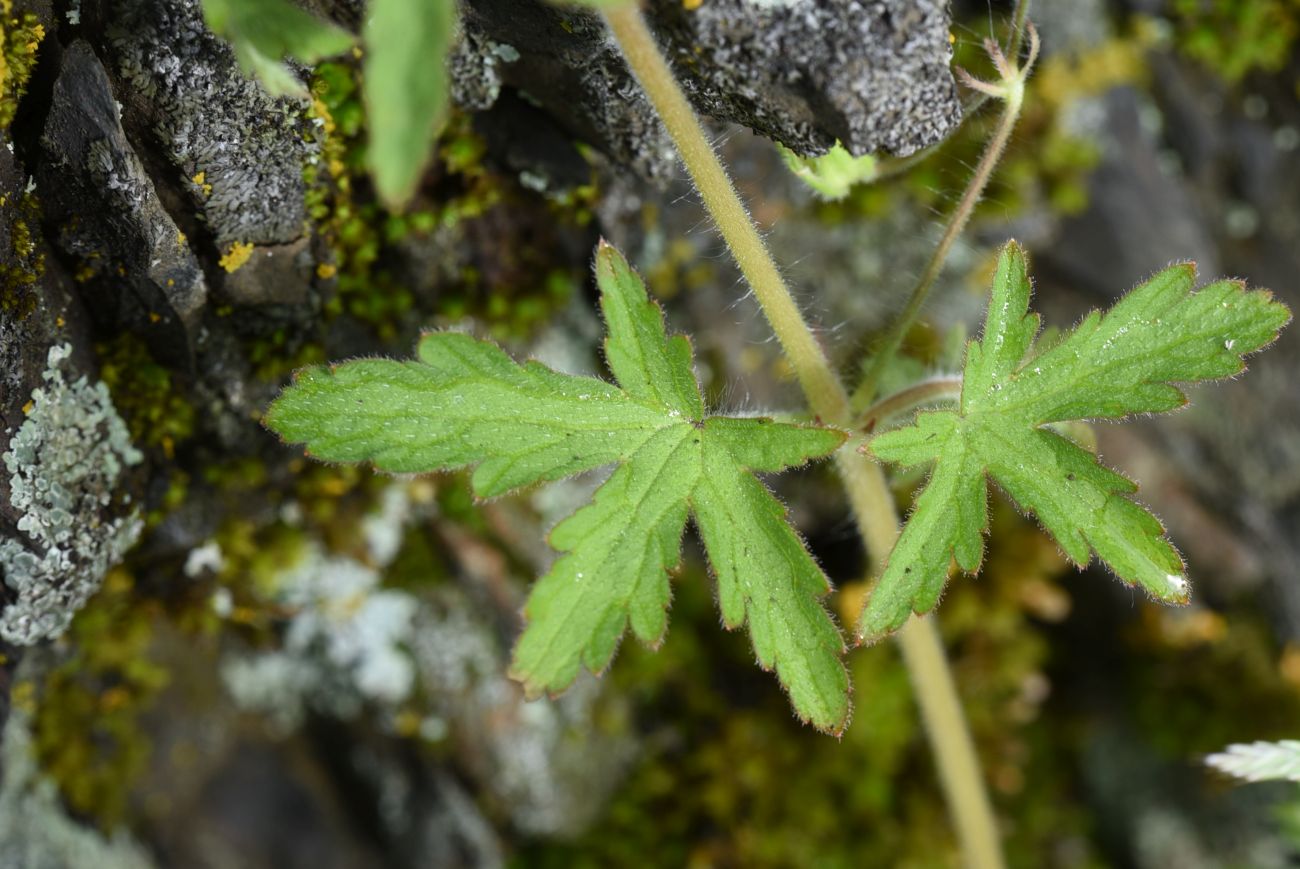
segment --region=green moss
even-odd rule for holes
[[[222,553],[223,566],[218,579],[218,584],[232,594],[234,621],[267,627],[276,614],[266,611],[264,602],[273,595],[276,575],[283,572],[299,560],[306,544],[306,537],[301,530],[279,522],[264,526],[236,515],[223,524],[216,537]]]
[[[324,542],[330,551],[359,555],[364,552],[361,519],[374,508],[389,479],[360,466],[331,466],[296,458],[289,464],[290,484],[282,488],[273,484],[264,461],[257,456],[208,467],[203,473],[204,482],[217,490],[211,497],[225,506],[224,514],[230,517],[217,535],[225,563],[221,576],[232,581],[247,573],[255,587],[297,559],[302,542],[308,537]],[[249,509],[254,502],[261,502],[262,509]]]
[[[311,115],[317,129],[322,159],[305,168],[308,215],[332,252],[333,260],[318,267],[317,278],[332,285],[335,291],[325,306],[326,315],[332,318],[347,314],[374,327],[382,340],[391,341],[397,336],[403,317],[413,309],[414,295],[378,265],[382,248],[403,236],[405,219],[388,214],[374,201],[358,194],[358,188],[366,191],[364,110],[358,86],[359,69],[356,64],[340,62],[319,64],[313,76]]]
[[[168,682],[167,672],[149,657],[159,606],[134,596],[132,575],[120,568],[109,572],[100,591],[77,615],[70,629],[71,654],[46,676],[39,688],[33,727],[35,750],[41,767],[55,781],[68,804],[106,829],[120,822],[127,811],[130,786],[144,770],[152,750],[139,721]]]
[[[13,206],[13,212],[9,217],[9,250],[0,257],[0,310],[21,320],[35,311],[38,297],[33,285],[45,274],[45,256],[39,249],[32,227],[39,225],[40,214],[37,200],[32,193],[24,193]],[[0,209],[7,205],[0,196]]]
[[[36,65],[37,52],[46,32],[33,12],[16,12],[13,7],[13,0],[0,0],[0,128],[7,131],[13,120],[19,102],[26,91],[27,84]]]
[[[1145,736],[1168,758],[1182,759],[1216,751],[1233,742],[1294,738],[1300,715],[1300,696],[1293,673],[1287,677],[1284,651],[1278,648],[1266,623],[1255,613],[1236,611],[1225,616],[1206,609],[1173,610],[1144,603],[1140,621],[1131,628],[1127,637],[1129,666],[1125,669],[1132,708]]]
[[[1280,72],[1293,56],[1293,47],[1300,32],[1300,5],[1292,0],[1174,0],[1169,11],[1175,30],[1175,44],[1179,51],[1212,69],[1227,82],[1235,84],[1253,71]]]
[[[134,335],[124,333],[108,341],[99,343],[96,348],[100,364],[100,376],[109,389],[116,407],[126,423],[134,442],[147,447],[160,449],[168,459],[173,458],[176,447],[194,434],[195,411],[174,382],[172,372],[155,361],[144,342]]]
[[[403,533],[402,544],[395,558],[384,570],[383,583],[385,588],[418,593],[449,578],[449,574],[444,553],[439,550],[433,537],[422,528],[414,527]]]
[[[281,382],[297,369],[312,365],[322,364],[327,361],[327,355],[324,347],[317,343],[303,341],[300,336],[280,327],[264,338],[247,342],[245,347],[247,358],[252,366],[255,377],[268,382]]]
[[[437,157],[411,210],[400,215],[388,212],[374,200],[365,168],[365,114],[357,84],[358,69],[351,63],[320,64],[314,75],[312,112],[322,158],[305,169],[309,218],[330,249],[331,259],[317,268],[317,276],[327,293],[325,311],[327,318],[348,317],[368,324],[383,343],[411,334],[432,317],[480,319],[499,340],[531,336],[571,296],[586,274],[586,263],[557,269],[554,246],[546,237],[532,238],[533,228],[522,216],[548,213],[557,226],[586,227],[592,219],[595,188],[589,185],[543,197],[485,165],[486,146],[464,114],[453,114],[437,145]],[[437,282],[435,297],[422,297],[409,285],[409,269],[421,272],[421,282]],[[494,238],[491,262],[474,263],[470,254],[483,246],[483,238]],[[411,249],[435,252],[436,262],[409,262]]]

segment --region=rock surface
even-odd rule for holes
[[[40,142],[44,156],[36,175],[47,219],[60,227],[56,243],[79,264],[78,280],[86,284],[85,301],[100,323],[145,330],[156,352],[173,362],[185,362],[193,352],[193,332],[204,310],[208,291],[202,270],[185,237],[164,206],[144,166],[122,127],[118,105],[105,71],[88,43],[76,40],[65,53]]]
[[[104,0],[102,11],[107,49],[127,120],[159,145],[168,184],[176,186],[223,252],[233,243],[284,244],[303,236],[305,226],[303,164],[315,152],[301,102],[290,99],[273,99],[241,72],[230,49],[204,26],[199,0]]]
[[[742,124],[802,154],[824,154],[837,140],[855,155],[882,152],[905,156],[945,138],[961,119],[957,91],[950,70],[951,53],[949,5],[941,0],[710,0],[691,10],[677,0],[657,0],[651,5],[657,31],[670,48],[670,57],[696,107],[710,117]]]
[[[563,369],[604,375],[588,258],[599,233],[637,257],[674,330],[693,334],[710,403],[735,411],[795,410],[801,401],[767,326],[679,175],[661,127],[591,15],[526,0],[465,0],[467,29],[452,70],[461,105],[411,211],[398,217],[375,207],[356,159],[365,143],[364,106],[334,90],[334,129],[307,119],[308,104],[269,100],[202,25],[195,0],[40,0],[42,61],[0,156],[0,454],[12,451],[18,479],[0,462],[0,567],[9,579],[0,626],[28,616],[55,633],[134,532],[129,509],[138,508],[146,530],[57,644],[0,645],[0,716],[15,710],[0,747],[0,864],[34,867],[157,865],[284,867],[708,864],[950,863],[939,794],[903,671],[888,649],[854,653],[858,722],[837,742],[800,728],[743,637],[719,632],[710,582],[691,550],[674,584],[673,631],[653,654],[627,642],[611,672],[553,701],[527,702],[505,672],[527,584],[554,558],[544,533],[591,495],[592,478],[480,505],[456,476],[401,481],[410,515],[375,510],[393,491],[364,472],[306,462],[259,427],[257,416],[296,365],[363,354],[406,355],[420,328],[472,328]],[[954,583],[941,616],[1002,817],[1012,864],[1170,866],[1187,853],[1271,867],[1207,830],[1274,844],[1265,807],[1248,822],[1208,816],[1179,794],[1210,790],[1194,761],[1247,724],[1293,736],[1300,654],[1280,642],[1300,635],[1296,342],[1290,332],[1237,383],[1198,390],[1188,411],[1101,441],[1107,460],[1135,476],[1188,555],[1200,605],[1173,612],[1146,606],[1104,574],[1070,577],[1053,545],[1002,504],[982,581]],[[1027,201],[1040,306],[1060,325],[1175,257],[1287,291],[1296,284],[1299,112],[1287,77],[1249,117],[1176,60],[1128,90],[1071,97],[1095,123],[1101,166],[1074,217],[999,184],[946,268],[924,319],[939,329],[982,316],[990,246],[1012,233],[999,218]],[[839,137],[858,149],[910,151],[942,135],[955,120],[944,9],[935,2],[649,0],[652,22],[701,111],[812,151]],[[976,124],[911,175],[839,204],[814,203],[759,135],[728,135],[723,154],[831,357],[847,372],[926,262],[943,211],[982,143]],[[833,476],[818,466],[782,481],[780,495],[837,583],[861,576],[863,555]],[[64,532],[93,540],[74,558],[76,587],[40,611],[14,587],[69,545]],[[1053,51],[1113,38],[1099,4],[1055,2]],[[1038,178],[1051,156],[1035,154],[1049,100],[1035,92],[1005,170]],[[363,0],[302,0],[355,30]],[[103,794],[124,801],[131,838],[91,832],[118,822]],[[356,88],[357,65],[346,57],[327,73],[330,84]],[[1092,736],[1093,722],[1118,723],[1127,754]],[[233,273],[222,262],[235,243],[255,245]],[[873,830],[869,841],[837,821],[847,811]],[[940,337],[919,329],[914,350],[929,354]],[[1277,632],[1248,620],[1264,600]],[[983,35],[984,7],[965,26]]]
[[[804,154],[825,153],[838,139],[855,154],[883,151],[905,155],[935,143],[955,127],[961,113],[950,69],[949,20],[945,4],[937,2],[806,0],[760,4],[749,0],[713,0],[689,11],[677,0],[658,0],[650,8],[650,19],[696,107],[716,120],[743,124]],[[514,87],[558,117],[572,133],[604,150],[617,163],[660,182],[671,175],[674,155],[666,134],[601,23],[590,13],[558,9],[534,0],[471,0],[466,6],[465,36],[452,63],[458,101],[478,110],[491,104],[502,86]]]

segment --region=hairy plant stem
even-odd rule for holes
[[[1020,55],[1023,47],[1031,0],[1018,0],[1012,14],[1010,38],[1005,54],[1013,63],[1019,63]]]
[[[1020,76],[1018,81],[1006,82],[1003,109],[996,131],[989,141],[961,198],[949,219],[941,238],[910,295],[906,307],[893,323],[882,342],[875,349],[862,380],[852,396],[852,407],[858,412],[874,401],[881,377],[919,316],[956,240],[965,229],[1003,154],[1020,114],[1024,93],[1023,76],[1027,73],[1036,53],[1036,41],[1027,66],[1016,71]]]
[[[771,256],[634,2],[605,10],[606,21],[629,64],[667,128],[696,187],[738,265],[755,294],[799,380],[812,411],[829,424],[848,427],[852,421],[848,395],[794,301]],[[993,869],[1003,866],[998,832],[971,739],[937,631],[931,619],[912,618],[899,636],[950,810],[968,865],[977,869]],[[882,469],[855,450],[845,447],[835,458],[876,574],[898,538],[898,517]]]

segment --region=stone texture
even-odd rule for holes
[[[652,4],[656,28],[670,48],[670,56],[696,107],[710,116],[743,124],[803,154],[822,154],[838,140],[855,155],[882,151],[905,156],[940,140],[955,128],[960,115],[957,91],[948,67],[951,59],[947,4],[941,0],[711,0],[690,11],[678,0],[656,0]]]
[[[222,287],[225,298],[235,305],[277,305],[300,306],[307,303],[314,263],[311,254],[311,239],[306,236],[288,244],[260,246],[255,248],[247,263],[225,277]]]
[[[712,0],[691,11],[675,0],[659,0],[651,5],[651,20],[696,107],[716,120],[743,124],[804,154],[825,152],[837,139],[856,154],[881,151],[905,155],[937,142],[955,127],[961,112],[948,66],[951,57],[946,5],[936,2],[872,2],[829,0],[760,3],[753,0]],[[470,108],[484,109],[504,86],[517,89],[555,115],[572,134],[598,146],[616,162],[647,178],[661,181],[672,175],[673,153],[666,134],[601,23],[591,13],[554,8],[532,0],[469,0],[465,7],[465,36],[453,57],[452,76],[458,102]]]
[[[242,75],[229,47],[205,28],[199,0],[104,0],[105,43],[129,126],[136,126],[159,146],[169,184],[175,184],[210,232],[217,247],[224,250],[230,243],[283,244],[299,238],[305,230],[303,165],[318,148],[304,136],[308,122],[302,101],[270,98],[258,84]]]
[[[174,361],[186,360],[192,351],[192,334],[207,299],[205,276],[179,228],[165,209],[142,162],[122,129],[120,113],[104,69],[87,42],[76,40],[65,53],[41,139],[43,159],[37,169],[37,188],[48,220],[60,226],[56,243],[79,264],[83,298],[99,322],[141,330],[159,356]]]

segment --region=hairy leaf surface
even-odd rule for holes
[[[1104,314],[1092,312],[1072,331],[1040,349],[1035,347],[1040,317],[1029,313],[1030,285],[1023,251],[1012,241],[1001,251],[982,339],[969,344],[959,409],[919,413],[914,424],[876,436],[867,447],[880,459],[908,466],[933,463],[932,473],[864,609],[857,631],[860,642],[873,642],[902,626],[911,613],[926,613],[938,603],[952,563],[973,574],[982,561],[987,515],[987,478],[994,480],[1023,510],[1033,513],[1075,564],[1084,566],[1095,552],[1125,583],[1136,583],[1157,600],[1185,604],[1189,591],[1180,555],[1166,539],[1159,521],[1131,498],[1137,485],[1100,464],[1095,456],[1046,426],[1053,423],[1168,411],[1184,405],[1187,398],[1175,384],[1223,378],[1244,370],[1243,356],[1272,343],[1290,314],[1265,291],[1247,291],[1240,282],[1221,280],[1193,292],[1195,269],[1189,264],[1168,267],[1129,293]]]
[[[830,585],[786,519],[785,509],[752,473],[781,471],[835,451],[846,437],[839,431],[752,418],[707,416],[693,371],[691,346],[683,336],[667,337],[662,314],[621,254],[603,243],[597,254],[597,275],[607,327],[606,360],[618,384],[555,372],[533,361],[519,366],[496,346],[458,333],[433,333],[421,339],[417,361],[364,360],[302,371],[269,410],[266,424],[289,441],[306,443],[311,455],[331,462],[371,462],[382,471],[417,472],[473,466],[472,487],[483,498],[610,464],[619,465],[588,504],[555,527],[549,541],[561,555],[534,587],[525,609],[528,624],[515,649],[511,672],[532,695],[565,689],[583,666],[597,672],[607,666],[628,627],[643,642],[656,646],[665,634],[670,596],[668,573],[679,564],[681,539],[689,515],[694,515],[718,583],[720,608],[727,627],[748,624],[758,662],[778,675],[799,715],[823,730],[839,732],[848,720],[849,704],[841,634],[820,602]]]

